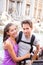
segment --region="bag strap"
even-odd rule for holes
[[[32,52],[33,48],[33,43],[35,39],[35,37],[36,36],[32,35],[31,40],[31,42],[29,43],[21,40],[22,36],[22,32],[23,34],[22,30],[19,34],[19,37],[18,44],[20,41],[31,45],[30,54]],[[27,59],[28,60],[32,58],[30,58],[22,60],[24,61],[23,65],[25,65]],[[21,65],[21,61],[19,64]]]
[[[24,32],[20,31],[16,41],[18,44],[21,40],[22,36],[22,33]]]
[[[22,40],[21,40],[23,32],[21,31],[20,31],[18,36],[16,40],[17,43],[21,42],[19,41],[26,43],[26,44],[30,44],[31,45],[30,54],[32,52],[32,48],[35,37],[36,36],[32,35],[31,40],[31,42],[29,43]]]
[[[31,45],[30,54],[32,52],[33,48],[33,43],[35,39],[35,37],[36,36],[32,35],[31,40]],[[25,59],[24,62],[24,64],[22,65],[25,65],[26,61],[27,60],[29,59]],[[31,58],[32,57],[28,58],[31,59]]]
[[[32,35],[31,40],[31,45],[30,54],[32,52],[33,48],[33,43],[35,39],[35,37],[36,36]]]

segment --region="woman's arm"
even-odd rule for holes
[[[29,58],[30,56],[30,54],[29,53],[23,56],[19,57],[17,57],[13,49],[12,43],[11,45],[8,41],[6,44],[6,48],[8,51],[13,61],[19,62],[20,61],[26,58]]]

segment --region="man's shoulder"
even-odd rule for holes
[[[19,31],[19,35],[21,33],[23,33],[23,31]]]

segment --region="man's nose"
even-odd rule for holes
[[[24,31],[27,32],[27,30]]]

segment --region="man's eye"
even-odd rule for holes
[[[23,30],[25,30],[24,27]]]
[[[27,29],[29,29],[28,27]]]

